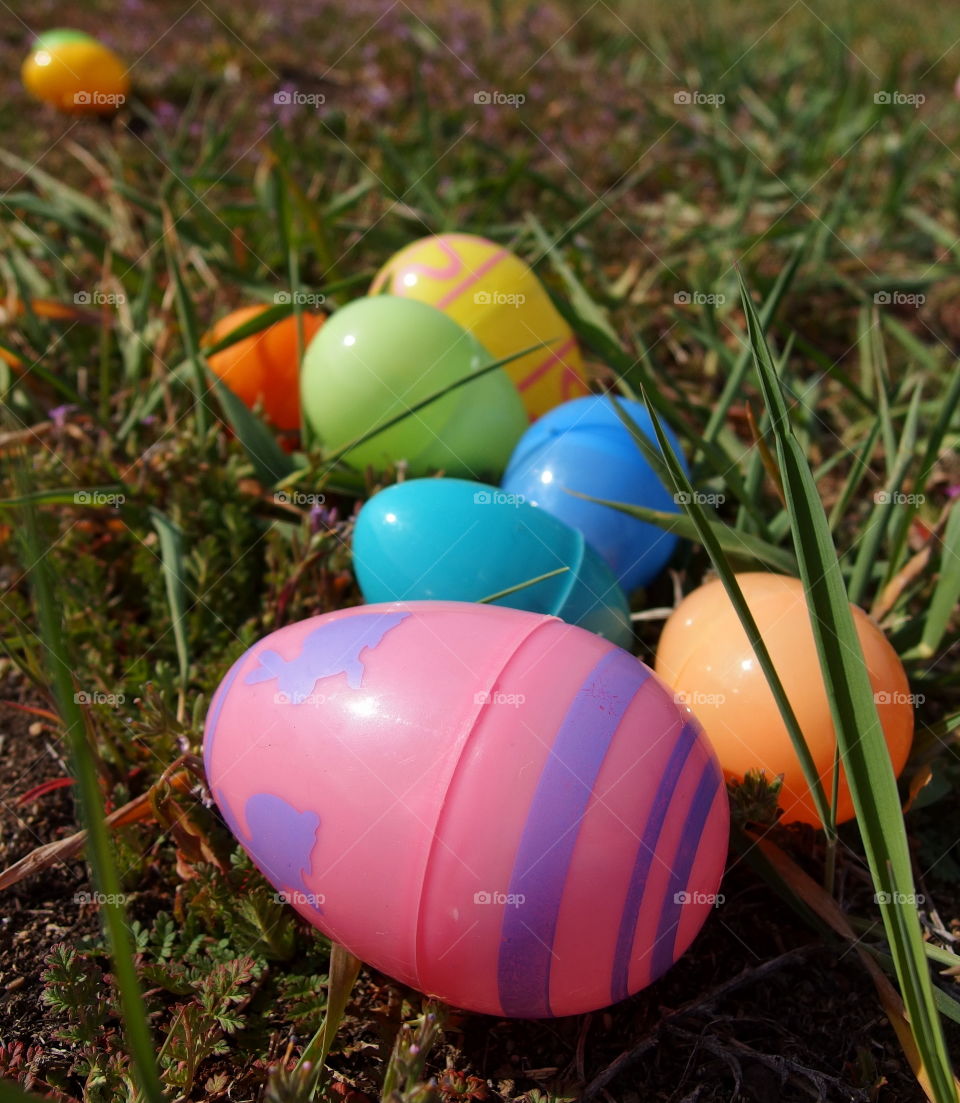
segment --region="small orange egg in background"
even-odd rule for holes
[[[714,580],[687,595],[667,621],[657,650],[655,670],[694,711],[711,742],[728,779],[742,780],[749,769],[762,769],[769,780],[784,775],[778,803],[784,811],[781,822],[820,823],[796,753],[770,688],[721,581]],[[736,576],[798,720],[829,800],[836,738],[801,580],[773,574],[746,573]],[[899,775],[909,755],[914,723],[912,698],[903,665],[880,628],[859,607],[851,606],[894,771]],[[837,821],[843,822],[854,817],[853,802],[841,767]]]
[[[126,65],[116,54],[92,36],[75,30],[57,29],[38,35],[21,69],[21,77],[26,90],[36,98],[72,115],[112,115],[127,99],[130,89],[130,81]]]
[[[297,322],[294,314],[206,358],[213,372],[251,409],[261,401],[266,419],[276,428],[282,431],[298,430],[300,425],[300,362],[297,352]],[[204,344],[210,346],[223,340],[234,330],[251,321],[268,307],[258,305],[239,308],[218,321],[204,338]],[[323,323],[326,317],[321,314],[302,313],[304,351]]]

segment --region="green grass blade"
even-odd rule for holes
[[[894,457],[888,459],[890,473],[885,488],[874,497],[874,505],[859,543],[859,547],[848,589],[849,600],[855,604],[860,604],[869,585],[873,568],[880,555],[880,547],[894,511],[901,507],[899,497],[907,471],[912,461],[914,445],[916,438],[920,396],[918,387],[914,393],[897,452]]]
[[[0,499],[0,509],[17,507],[30,504],[41,505],[64,504],[95,507],[102,504],[95,501],[96,497],[115,498],[127,489],[123,484],[115,484],[87,488],[38,490],[6,499]],[[84,500],[85,495],[88,500]]]
[[[160,547],[160,555],[179,666],[181,692],[185,691],[189,672],[189,651],[185,628],[186,612],[186,590],[184,578],[183,532],[164,513],[154,507],[149,507],[151,522],[158,535]]]
[[[279,445],[273,430],[206,366],[207,376],[219,400],[225,417],[252,464],[257,478],[264,486],[272,487],[293,474],[297,469],[293,460]]]
[[[703,434],[704,442],[714,442],[727,416],[734,399],[739,392],[751,362],[750,347],[744,347],[726,381]],[[781,271],[761,310],[762,324],[765,332],[772,321],[783,299],[793,282],[814,231],[814,225],[794,248],[787,263]]]
[[[861,448],[853,455],[851,468],[840,494],[832,508],[828,519],[830,530],[834,533],[870,469],[869,465],[880,434],[880,423],[875,419]]]
[[[941,549],[939,576],[928,609],[917,654],[921,658],[931,658],[938,650],[951,618],[955,615],[960,597],[960,507],[955,503],[951,510],[944,532]]]
[[[893,772],[830,530],[810,469],[790,429],[786,401],[753,304],[741,276],[741,291],[755,364],[776,439],[778,460],[793,525],[794,543],[843,762],[901,990],[915,1039],[938,1103],[956,1103],[957,1094],[924,952],[922,934],[913,900],[914,893],[910,854]]]
[[[788,731],[820,818],[829,836],[835,831],[834,822],[820,778],[792,707],[752,614],[745,600],[715,528],[675,454],[657,416],[650,414],[662,453],[669,467],[688,521],[693,525],[719,576],[736,611],[767,680]],[[741,542],[746,534],[733,530],[728,530]]]
[[[453,391],[497,369],[542,347],[538,344],[521,350],[502,359],[494,361],[452,383],[446,385],[437,391],[418,401],[400,413],[387,419],[324,458],[329,471],[346,456],[350,451],[397,424]],[[556,339],[544,343],[555,343]]]
[[[207,423],[205,396],[207,391],[205,371],[200,352],[200,343],[193,304],[181,272],[181,268],[173,246],[174,224],[169,212],[165,210],[163,240],[169,278],[173,284],[182,337],[188,358],[195,368],[195,399],[194,410],[200,435],[205,434]]]
[[[477,600],[477,604],[488,604],[525,589],[563,573],[569,571],[570,567],[564,566],[548,572]]]
[[[701,510],[714,542],[724,553],[750,562],[763,564],[783,573],[796,574],[796,563],[788,551],[768,543],[755,535],[731,528],[719,520],[710,518],[701,505]],[[688,540],[703,543],[700,528],[688,514],[666,512],[631,504],[598,499],[570,490],[565,491],[570,494],[615,509]],[[686,504],[699,497],[687,480],[686,487],[681,491],[680,504]],[[650,414],[653,419],[658,415]]]
[[[83,822],[87,832],[87,851],[95,886],[102,895],[102,915],[111,952],[112,969],[119,995],[126,1043],[143,1096],[150,1103],[163,1103],[164,1099],[155,1059],[155,1048],[136,971],[120,877],[113,857],[95,765],[87,740],[84,716],[75,696],[72,664],[68,651],[59,606],[54,596],[57,587],[48,556],[43,548],[33,502],[23,507],[24,524],[22,534],[40,629],[40,637],[46,652],[50,678],[70,748]]]

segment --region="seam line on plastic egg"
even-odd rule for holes
[[[433,826],[432,834],[422,873],[416,908],[416,918],[414,942],[414,968],[418,978],[422,977],[422,964],[431,957],[423,952],[423,942],[425,938],[424,921],[424,904],[428,884],[435,866],[434,857],[444,833],[443,828],[449,794],[460,775],[465,757],[476,735],[481,715],[494,699],[493,691],[503,673],[513,661],[519,651],[531,638],[558,619],[548,614],[528,614],[541,621],[525,631],[502,661],[489,686],[485,688],[483,702],[479,701],[468,719],[469,728],[456,761],[450,771]]]

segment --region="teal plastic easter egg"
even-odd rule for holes
[[[303,415],[329,455],[351,446],[342,459],[354,469],[382,471],[403,461],[408,472],[415,475],[436,471],[468,477],[498,479],[528,422],[519,393],[502,368],[471,378],[494,359],[471,334],[436,308],[418,301],[382,295],[354,301],[331,316],[306,350],[301,380]],[[417,404],[461,380],[470,380],[411,413]]]
[[[475,602],[512,589],[493,603],[559,617],[628,648],[633,640],[627,599],[607,564],[586,542],[582,534],[551,515],[495,487],[462,480],[442,478],[410,480],[390,487],[373,496],[360,511],[355,527],[353,553],[356,576],[366,601],[447,600]],[[532,580],[559,570],[534,584],[515,589]]]

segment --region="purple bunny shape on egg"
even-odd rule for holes
[[[365,668],[360,658],[361,652],[368,648],[375,648],[389,631],[411,614],[405,612],[391,613],[369,613],[343,618],[315,630],[304,639],[301,654],[292,660],[286,660],[276,651],[265,649],[257,655],[260,665],[246,676],[244,684],[254,684],[277,679],[280,692],[293,704],[303,704],[312,693],[317,681],[338,674],[346,674],[349,688],[359,689]]]
[[[273,884],[282,890],[292,889],[311,899],[304,877],[310,870],[312,853],[320,823],[320,816],[312,811],[299,812],[283,798],[269,793],[257,793],[248,798],[244,809],[249,832],[249,849],[257,864]]]

